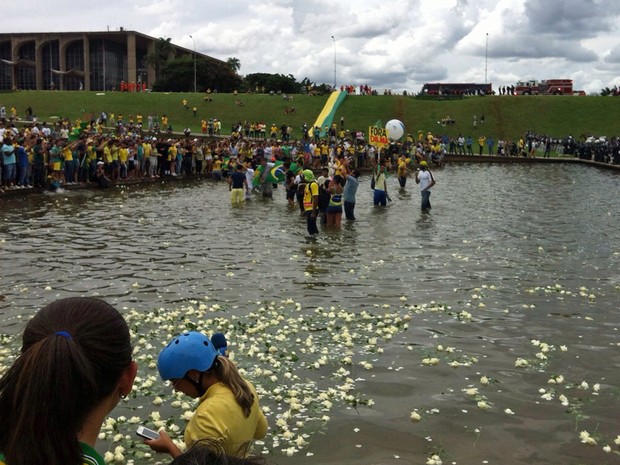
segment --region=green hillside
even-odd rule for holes
[[[338,110],[334,121],[338,122],[344,117],[346,128],[365,130],[380,119],[383,123],[392,118],[402,119],[408,132],[415,133],[419,130],[456,136],[460,133],[474,137],[482,135],[498,138],[516,138],[528,130],[560,137],[572,134],[576,139],[585,134],[614,136],[620,134],[620,98],[581,96],[500,96],[470,97],[459,100],[422,100],[409,96],[348,96]],[[215,94],[212,101],[206,102],[203,94],[181,93],[116,93],[37,91],[22,91],[0,94],[0,104],[10,107],[15,106],[21,117],[29,105],[41,121],[53,122],[57,118],[83,119],[101,112],[128,115],[142,113],[145,125],[147,115],[168,115],[175,132],[189,126],[193,132],[200,132],[200,119],[217,118],[221,120],[224,133],[228,133],[233,122],[240,121],[263,121],[269,126],[273,123],[279,126],[285,123],[293,128],[295,136],[299,136],[303,123],[312,124],[320,112],[328,96],[294,95],[291,102],[277,95],[247,94]],[[473,129],[473,115],[485,117],[485,124]],[[438,122],[445,117],[453,119],[455,124],[443,126]],[[295,114],[285,114],[286,107],[295,107]],[[184,98],[188,100],[190,109],[186,110],[181,103]],[[197,106],[197,116],[193,115],[192,108]]]

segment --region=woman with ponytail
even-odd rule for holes
[[[0,379],[0,464],[13,465],[103,465],[103,460],[94,448],[102,423],[110,411],[131,391],[137,368],[133,361],[128,327],[120,313],[104,301],[91,298],[67,298],[51,303],[37,313],[28,323],[24,332],[21,353],[10,368]]]
[[[172,340],[161,352],[158,359],[158,369],[162,379],[170,381],[174,389],[192,397],[199,398],[200,402],[194,415],[186,427],[184,435],[185,444],[189,447],[197,441],[207,439],[217,441],[225,453],[230,456],[245,457],[249,451],[253,439],[263,439],[267,430],[267,421],[259,406],[257,393],[253,385],[241,377],[234,363],[217,351],[208,337],[198,332],[186,332]],[[160,439],[144,441],[155,451],[168,453],[174,458],[182,454],[164,431],[160,431]]]

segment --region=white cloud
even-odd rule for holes
[[[58,0],[42,14],[31,14],[41,9],[39,0],[25,0],[4,4],[5,30],[17,32],[46,31],[99,31],[123,27],[157,37],[170,37],[175,44],[192,50],[195,41],[197,50],[223,60],[233,56],[240,60],[242,74],[261,72],[291,74],[300,80],[306,77],[316,82],[333,83],[334,36],[336,44],[338,84],[368,84],[377,89],[418,91],[425,81],[483,81],[486,64],[489,79],[495,87],[513,83],[516,79],[570,77],[575,80],[575,87],[593,91],[592,87],[613,82],[620,73],[620,47],[616,45],[619,32],[620,3],[597,0],[398,0],[387,3],[365,0],[285,0],[204,2],[197,0],[136,0],[132,3],[111,0],[79,8],[74,1]]]

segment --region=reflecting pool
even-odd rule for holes
[[[190,398],[177,396],[158,379],[154,362],[163,342],[184,329],[227,332],[235,360],[258,388],[271,428],[268,438],[254,448],[276,464],[423,464],[437,454],[444,464],[604,463],[616,460],[602,448],[618,451],[620,378],[620,175],[580,165],[528,165],[454,164],[436,172],[432,214],[420,213],[420,196],[412,179],[402,191],[393,177],[387,181],[393,201],[387,209],[374,208],[368,178],[362,178],[356,209],[357,221],[309,239],[297,207],[288,207],[281,187],[270,201],[256,197],[241,208],[231,208],[226,183],[190,181],[119,187],[109,191],[81,190],[0,200],[1,320],[4,346],[11,349],[0,363],[8,366],[16,353],[24,320],[52,299],[78,295],[102,297],[126,314],[133,331],[140,371],[132,396],[111,413],[118,421],[101,437],[101,452],[123,446],[125,459],[140,463],[168,462],[166,457],[150,457],[133,433],[136,421],[152,427],[172,417],[172,434],[181,437],[186,412],[195,406]],[[595,438],[597,446],[582,444],[583,431]]]

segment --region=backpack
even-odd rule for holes
[[[318,207],[320,211],[325,211],[329,205],[331,195],[330,195],[329,191],[322,186],[317,183],[318,187]]]

